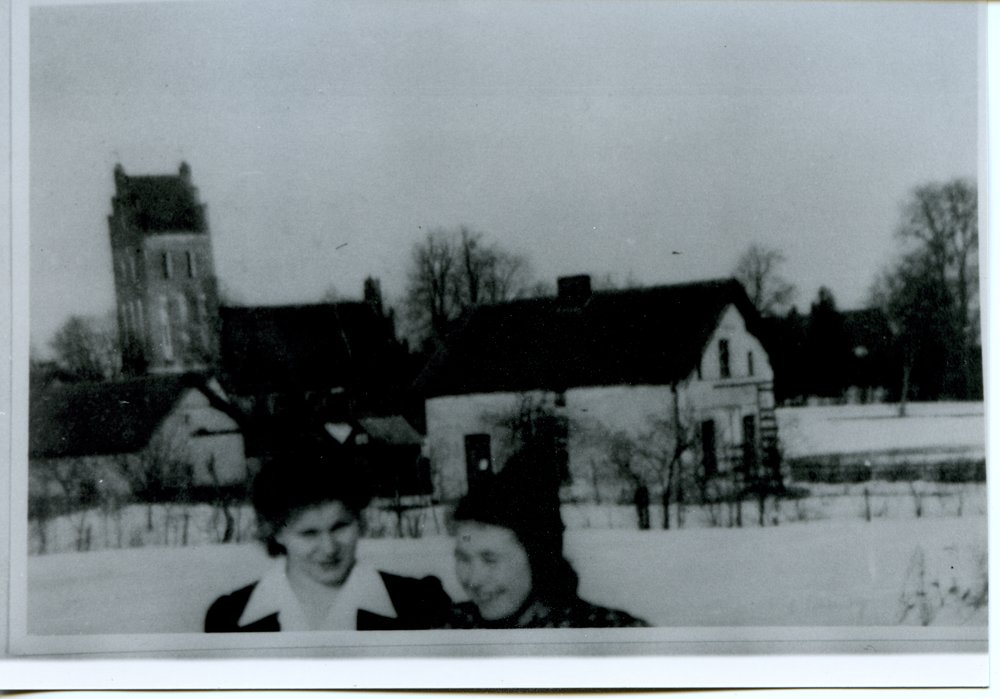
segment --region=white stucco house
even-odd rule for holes
[[[228,486],[247,480],[243,433],[226,408],[226,397],[216,382],[196,375],[152,375],[128,380],[57,385],[32,391],[29,408],[29,494],[40,496],[59,494],[55,476],[76,469],[79,477],[91,478],[103,489],[127,491],[126,470],[145,482],[144,469],[168,470],[188,488]]]
[[[640,441],[655,429],[683,429],[685,467],[706,476],[744,468],[761,454],[773,454],[777,441],[771,365],[759,335],[759,318],[740,284],[733,279],[617,291],[591,292],[589,276],[560,278],[558,297],[522,300],[476,308],[419,377],[416,387],[425,395],[427,445],[437,497],[446,501],[460,497],[483,473],[498,472],[517,446],[511,424],[531,413],[554,416],[563,426],[563,498],[587,501],[614,487],[615,474],[608,471],[608,436],[615,434]],[[668,433],[665,441],[676,444]]]

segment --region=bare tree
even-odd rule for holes
[[[485,303],[494,303],[523,296],[530,282],[527,258],[486,243],[483,235],[461,226],[458,230],[434,229],[413,248],[405,304],[412,335],[418,342],[443,339],[464,310]]]
[[[660,490],[663,509],[663,529],[670,529],[670,502],[678,502],[678,525],[683,526],[683,503],[686,496],[685,487],[689,474],[683,473],[683,455],[693,449],[696,443],[693,417],[687,414],[682,420],[679,398],[676,387],[673,387],[671,404],[667,415],[650,415],[647,420],[649,427],[647,432],[639,438],[639,452],[646,462],[651,478],[657,482]]]
[[[123,454],[116,457],[114,463],[119,474],[125,481],[133,498],[147,507],[147,531],[152,532],[154,528],[153,517],[153,507],[157,504],[168,505],[168,527],[171,517],[169,506],[178,502],[184,503],[191,496],[194,485],[193,468],[171,434],[162,432],[155,435],[143,450],[135,454]]]
[[[40,536],[41,550],[44,554],[47,543],[45,532],[48,519],[53,515],[68,514],[76,534],[75,546],[77,551],[88,551],[91,546],[91,531],[88,512],[102,504],[101,475],[92,463],[83,456],[65,459],[55,459],[42,462],[40,467],[43,489],[41,496],[46,501],[37,515]],[[57,492],[53,492],[51,484],[57,485]]]
[[[458,316],[458,310],[455,306],[455,274],[454,270],[456,254],[451,236],[441,229],[428,233],[424,241],[414,246],[412,253],[407,292],[406,304],[407,316],[422,340],[428,338],[442,338],[447,333],[448,325]]]
[[[122,363],[118,342],[117,327],[113,319],[109,317],[102,318],[71,316],[56,333],[50,342],[50,346],[54,353],[56,366],[65,374],[81,381],[98,381],[114,379],[121,375]]]
[[[650,473],[642,459],[637,456],[638,447],[635,439],[623,430],[612,432],[606,432],[600,437],[604,447],[605,468],[628,483],[632,491],[632,501],[636,511],[639,529],[648,530],[650,526]]]
[[[750,300],[761,315],[768,316],[777,315],[786,310],[795,294],[795,287],[784,279],[778,271],[786,259],[781,251],[754,243],[750,246],[739,259],[733,273],[734,277],[743,285]]]

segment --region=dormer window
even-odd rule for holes
[[[729,344],[727,339],[720,339],[718,342],[719,368],[721,378],[731,378],[729,347]]]
[[[747,355],[747,360],[748,376],[755,376],[754,358],[754,354],[751,350]]]

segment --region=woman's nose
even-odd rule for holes
[[[468,586],[473,589],[478,589],[486,582],[485,567],[480,564],[474,562],[469,565],[467,578],[468,580]]]
[[[320,537],[320,548],[323,553],[333,553],[340,547],[335,533],[329,533]]]

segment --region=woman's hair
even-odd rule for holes
[[[455,523],[470,522],[502,527],[511,530],[526,552],[532,574],[532,594],[546,604],[558,604],[571,601],[577,597],[578,576],[563,554],[563,532],[565,528],[559,510],[558,481],[553,477],[555,466],[546,459],[526,450],[522,450],[509,459],[500,473],[462,498],[450,518]]]
[[[305,510],[331,502],[340,502],[360,523],[362,511],[370,502],[370,494],[361,482],[354,460],[346,454],[302,455],[284,455],[267,460],[252,483],[252,502],[257,518],[257,536],[266,545],[269,556],[277,556],[285,553],[284,547],[274,538],[292,519]]]

